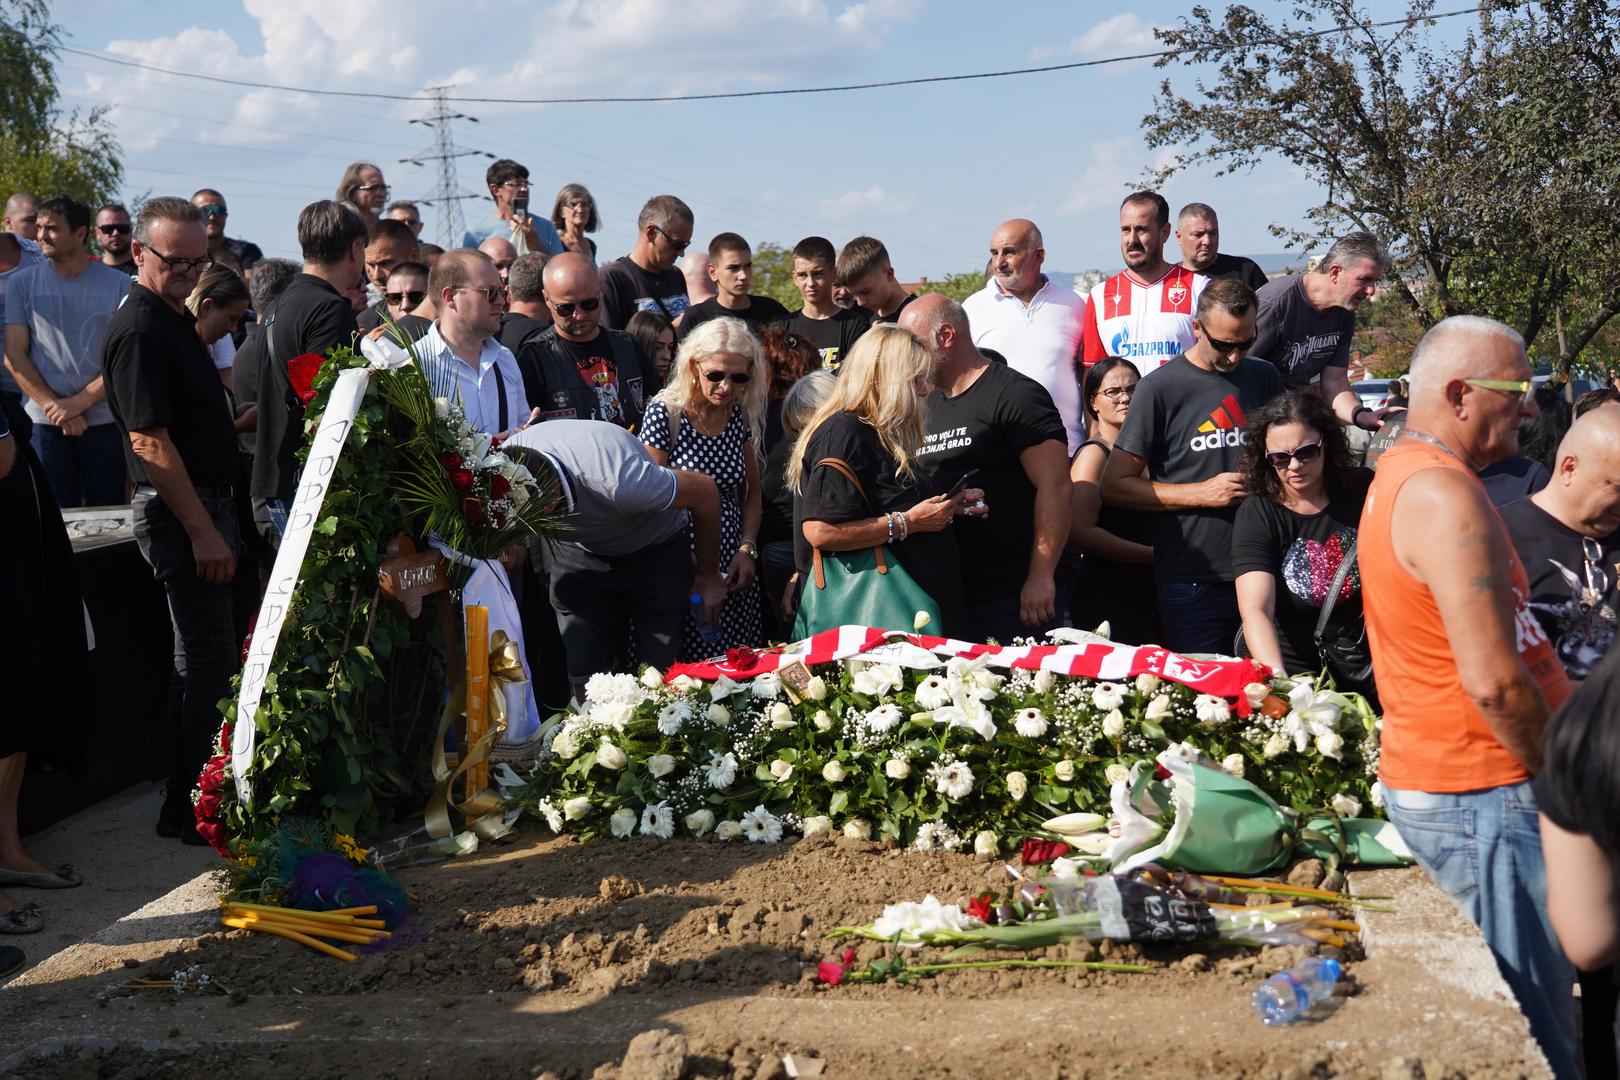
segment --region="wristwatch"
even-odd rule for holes
[[[739,543],[737,551],[746,554],[751,558],[757,561],[758,557],[758,550],[753,541],[745,539]]]

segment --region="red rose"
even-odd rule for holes
[[[846,976],[847,969],[854,963],[857,951],[853,948],[849,948],[844,952],[839,960],[824,960],[818,964],[817,973],[817,981],[827,985],[835,986],[840,984]]]
[[[464,495],[472,490],[474,483],[474,474],[469,470],[464,468],[450,469],[450,476],[453,487],[457,492]]]
[[[499,473],[491,474],[489,485],[491,498],[498,499],[503,498],[511,491],[511,483]]]
[[[462,507],[464,515],[472,525],[479,524],[482,519],[483,513],[482,505],[477,498],[469,495],[462,499]]]
[[[993,895],[989,893],[984,893],[970,900],[965,909],[966,914],[978,919],[987,924],[995,922],[992,906]]]
[[[731,668],[741,670],[750,668],[756,663],[757,655],[753,649],[746,647],[734,647],[727,650],[726,665]]]
[[[1021,863],[1026,866],[1048,863],[1059,857],[1066,855],[1072,850],[1069,845],[1063,842],[1030,838],[1023,841],[1021,852]]]
[[[312,385],[325,358],[316,354],[306,353],[289,360],[287,372],[290,385],[303,406],[307,407],[316,395]]]
[[[448,451],[440,455],[439,459],[442,465],[448,470],[453,470],[461,468],[462,464],[462,458],[455,452]]]
[[[211,820],[217,816],[222,800],[222,796],[218,791],[201,795],[195,805],[196,816],[199,822],[205,822]]]

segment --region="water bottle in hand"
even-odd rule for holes
[[[1253,1006],[1266,1026],[1278,1026],[1294,1022],[1313,1005],[1332,996],[1334,986],[1342,975],[1342,967],[1335,958],[1313,958],[1298,967],[1269,977],[1252,994]]]
[[[710,645],[719,646],[725,638],[723,632],[717,624],[711,624],[706,621],[703,606],[703,596],[699,593],[692,593],[690,597],[691,613],[700,635],[704,641]]]

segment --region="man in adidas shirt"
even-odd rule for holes
[[[1130,359],[1144,377],[1193,346],[1194,309],[1209,277],[1167,262],[1162,255],[1171,231],[1168,202],[1154,191],[1138,191],[1126,197],[1120,208],[1120,244],[1127,269],[1094,286],[1090,291],[1082,342],[1082,362],[1087,367],[1111,355]]]
[[[1254,341],[1257,306],[1256,294],[1239,280],[1211,281],[1199,298],[1195,320],[1196,344],[1141,380],[1101,479],[1102,499],[1111,505],[1152,512],[1154,563],[1165,646],[1179,653],[1231,653],[1240,624],[1231,555],[1234,512],[1245,495],[1241,471],[1246,414],[1283,390],[1282,378],[1269,363],[1245,358]]]

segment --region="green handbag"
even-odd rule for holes
[[[941,618],[936,602],[895,559],[887,555],[885,544],[866,549],[844,552],[813,550],[811,575],[802,592],[793,629],[794,638],[800,640],[845,624],[912,632],[917,612],[925,612],[937,633]],[[871,504],[861,484],[845,461],[828,457],[816,463],[816,468],[831,467],[844,475],[870,509]]]

